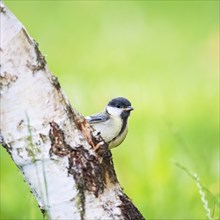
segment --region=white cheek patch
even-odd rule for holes
[[[106,108],[109,114],[113,116],[120,116],[123,110],[122,109],[108,106]]]

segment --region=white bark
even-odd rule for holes
[[[37,200],[42,211],[46,211],[50,219],[143,219],[143,217],[123,192],[117,180],[113,167],[112,158],[102,156],[108,151],[107,146],[103,141],[101,137],[91,137],[92,130],[86,122],[83,116],[73,109],[68,101],[62,93],[58,80],[49,71],[44,58],[40,52],[37,43],[30,37],[25,29],[13,14],[1,3],[0,9],[1,13],[1,43],[0,47],[1,57],[1,69],[0,73],[1,87],[1,108],[0,112],[1,120],[1,142],[23,174]]]

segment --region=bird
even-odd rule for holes
[[[87,122],[94,128],[95,135],[99,135],[99,133],[106,143],[108,143],[109,149],[115,148],[123,142],[128,132],[128,119],[130,115],[130,112],[134,110],[135,109],[131,106],[131,102],[127,99],[123,97],[117,97],[115,98],[114,98],[110,101],[102,112],[94,114],[90,116],[85,117]]]

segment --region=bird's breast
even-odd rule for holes
[[[93,124],[93,126],[96,131],[94,132],[100,132],[101,135],[106,142],[109,143],[116,137],[118,136],[122,128],[122,120],[118,117],[110,117],[110,119],[106,121],[99,123]]]

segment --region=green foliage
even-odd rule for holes
[[[70,99],[73,106],[83,114],[88,115],[100,111],[111,98],[117,96],[123,96],[130,99],[135,109],[131,116],[128,136],[123,144],[117,148],[112,150],[116,171],[120,182],[125,191],[146,218],[151,219],[206,219],[207,214],[201,202],[200,193],[195,181],[175,166],[172,159],[194,171],[199,177],[198,183],[202,182],[213,196],[204,190],[206,200],[211,211],[211,217],[215,219],[220,218],[218,201],[219,195],[219,65],[219,1],[213,1],[5,1],[6,4],[21,21],[35,40],[39,43],[40,50],[45,54],[50,70],[59,78],[62,88]],[[35,201],[28,188],[23,182],[22,176],[11,161],[5,150],[1,148],[1,219],[43,219]]]

